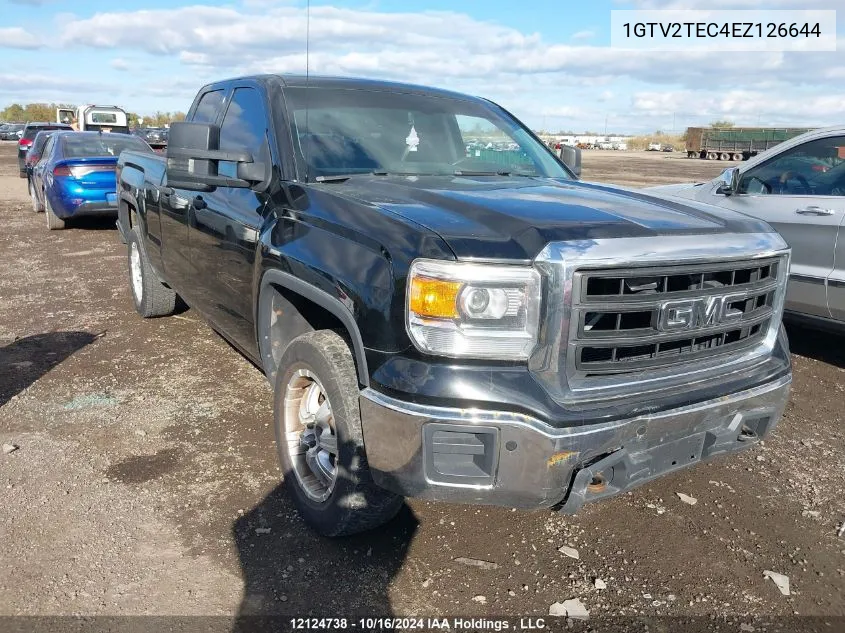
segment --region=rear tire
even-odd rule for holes
[[[127,237],[128,261],[130,287],[134,305],[140,316],[147,318],[170,315],[175,309],[177,295],[175,291],[161,283],[151,266],[143,243],[138,234],[136,229],[131,229]]]
[[[49,230],[59,230],[64,229],[66,224],[64,220],[58,217],[53,210],[45,191],[44,196],[45,211]]]
[[[29,193],[31,198],[32,206],[34,212],[39,213],[44,211],[43,205],[38,201],[35,189],[31,179],[28,179],[28,185]]]
[[[321,534],[332,537],[352,534],[376,528],[394,517],[402,505],[403,498],[379,487],[373,482],[365,454],[359,406],[359,388],[356,369],[348,344],[338,333],[329,329],[303,334],[292,341],[284,353],[277,370],[274,397],[274,417],[277,448],[286,486],[301,516],[308,525]]]

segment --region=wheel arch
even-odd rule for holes
[[[365,387],[370,384],[364,344],[357,324],[353,316],[343,303],[331,295],[284,271],[272,269],[265,272],[261,280],[257,305],[256,324],[259,351],[262,366],[269,381],[274,382],[279,360],[291,341],[302,334],[321,329],[339,329],[351,347],[358,377],[358,383]]]
[[[137,198],[129,192],[125,191],[121,191],[119,195],[118,210],[118,221],[121,228],[127,232],[136,226],[140,222],[139,213],[139,206]]]

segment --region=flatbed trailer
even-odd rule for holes
[[[738,161],[745,160],[778,144],[816,128],[772,128],[750,127],[714,128],[706,127],[689,127],[686,133],[686,150],[688,158],[698,158],[710,160]]]

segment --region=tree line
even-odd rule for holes
[[[57,108],[76,109],[76,105],[60,103],[30,103],[25,105],[13,103],[0,111],[0,122],[55,121]],[[140,114],[127,111],[130,127],[138,126],[139,119],[143,121],[141,127],[161,127],[175,121],[181,121],[185,119],[185,112],[167,112],[157,111],[151,114]]]

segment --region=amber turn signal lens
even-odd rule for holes
[[[410,303],[409,310],[419,316],[434,318],[455,318],[459,316],[457,305],[457,298],[463,283],[424,277],[413,277],[411,281]]]

